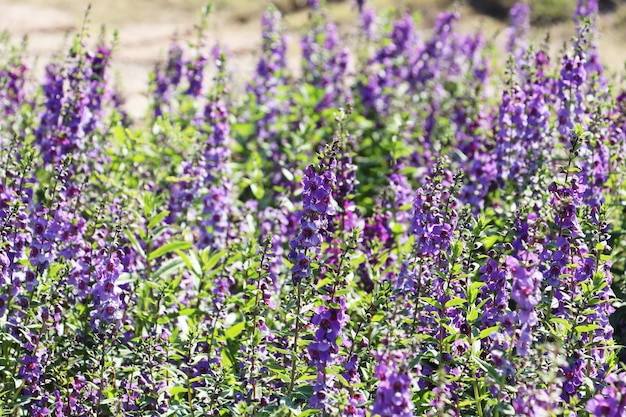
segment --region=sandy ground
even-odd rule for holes
[[[127,107],[133,117],[143,115],[147,106],[146,94],[148,74],[155,64],[164,58],[169,47],[174,40],[184,43],[195,38],[194,25],[199,21],[200,9],[190,10],[173,7],[155,12],[146,4],[135,10],[110,10],[112,6],[108,0],[97,0],[92,3],[89,25],[90,39],[95,43],[104,25],[106,39],[112,39],[114,30],[118,31],[118,46],[114,54],[113,64],[114,81],[119,84],[127,99]],[[28,37],[27,61],[39,78],[43,74],[44,65],[56,57],[64,55],[72,41],[72,37],[82,27],[87,3],[79,0],[70,6],[64,6],[61,0],[58,6],[43,5],[36,1],[0,0],[0,30],[7,30],[16,44],[23,37]],[[220,16],[212,16],[208,39],[209,46],[219,41],[232,55],[231,70],[238,74],[252,74],[260,42],[260,22],[237,23],[227,20],[219,21]]]
[[[0,30],[6,29],[15,41],[28,36],[28,59],[36,74],[40,75],[45,64],[55,57],[64,54],[71,41],[73,34],[80,30],[88,4],[92,3],[89,27],[92,40],[96,40],[101,27],[105,26],[110,39],[114,30],[118,31],[119,45],[114,55],[113,70],[117,81],[127,97],[127,107],[132,116],[143,116],[147,105],[145,94],[149,72],[159,60],[163,59],[169,46],[174,39],[183,42],[194,39],[194,25],[199,21],[200,9],[200,0],[72,0],[0,0]],[[208,43],[220,42],[231,54],[231,69],[241,80],[252,75],[260,46],[260,22],[258,17],[247,19],[220,9],[220,1],[210,19]],[[622,47],[625,36],[623,12],[601,17],[600,24],[602,36],[600,40],[601,54],[605,61],[613,70],[621,70],[626,59],[626,48]],[[502,44],[504,25],[496,20],[479,15],[465,7],[462,12],[461,30],[468,31],[481,29],[498,44]],[[290,66],[297,71],[299,56],[299,33],[297,26],[306,20],[306,12],[300,12],[287,18],[288,30],[287,36],[290,47]],[[565,23],[549,28],[555,53],[573,34],[572,23]],[[342,19],[347,22],[356,19],[356,12],[350,10],[348,5],[341,5]],[[431,24],[437,10],[425,8],[422,12],[425,26]],[[533,34],[534,39],[542,39],[548,29],[536,29]],[[242,0],[220,0],[227,6]]]

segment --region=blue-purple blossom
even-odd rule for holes
[[[376,376],[379,381],[379,385],[376,394],[376,398],[371,412],[373,416],[388,417],[409,417],[413,416],[414,405],[411,400],[412,385],[412,381],[406,370],[402,369],[405,358],[402,353],[397,352],[384,355],[377,354],[379,362],[375,369]]]

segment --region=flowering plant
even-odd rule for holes
[[[466,35],[457,28],[458,12],[441,13],[432,31],[418,32],[413,16],[382,15],[364,1],[357,2],[356,45],[342,37],[320,1],[310,1],[310,30],[303,35],[302,78],[288,72],[284,28],[279,11],[270,7],[262,19],[263,43],[256,69],[245,89],[236,94],[229,72],[228,54],[217,47],[207,51],[204,13],[196,45],[173,45],[165,62],[156,66],[149,88],[151,104],[144,121],[129,118],[108,77],[114,46],[102,40],[92,49],[83,30],[65,59],[50,63],[38,88],[19,49],[2,44],[0,58],[0,414],[16,416],[506,416],[620,416],[626,414],[626,370],[619,357],[625,334],[624,240],[625,92],[603,71],[595,42],[597,2],[580,0],[574,17],[577,38],[554,60],[546,45],[532,46],[527,38],[529,7],[517,4],[511,12],[508,73],[502,78],[490,66],[494,52],[479,34]]]

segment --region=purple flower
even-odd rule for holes
[[[0,93],[0,108],[5,116],[11,116],[15,114],[26,99],[26,80],[28,72],[27,66],[23,63],[21,58],[17,55],[11,56],[8,63],[4,67],[0,67],[0,83],[3,87]]]
[[[525,50],[527,47],[526,40],[530,27],[530,7],[527,3],[517,2],[509,11],[511,27],[508,29],[509,35],[506,46],[507,52],[513,54],[518,64],[518,69],[522,69],[522,60]]]
[[[199,163],[198,172],[200,176],[191,190],[207,187],[202,200],[203,207],[202,216],[200,221],[199,244],[201,248],[212,246],[216,248],[224,248],[230,233],[235,232],[229,229],[231,217],[235,211],[233,197],[231,193],[232,185],[228,164],[230,157],[229,144],[230,140],[230,125],[228,119],[228,109],[222,101],[217,100],[205,106],[205,118],[207,122],[207,127],[202,129],[206,136],[204,152]]]
[[[593,398],[587,403],[586,408],[594,417],[618,417],[623,415],[623,412],[619,410],[619,404],[616,398],[604,397],[602,395],[598,395]]]
[[[317,247],[321,242],[321,241],[316,224],[313,222],[307,221],[309,222],[304,222],[301,226],[301,231],[296,239],[296,243],[300,246],[304,248]]]
[[[363,0],[356,0],[362,2],[359,6],[360,20],[361,21],[360,26],[367,40],[374,40],[376,30],[377,16],[375,8],[369,7],[364,8],[362,5]]]
[[[183,66],[184,68],[183,57],[183,49],[177,44],[172,44],[168,52],[167,62],[164,64],[158,64],[154,70],[152,84],[152,89],[154,97],[152,105],[155,119],[171,110],[171,102],[174,92],[182,80]]]
[[[507,257],[507,266],[513,277],[513,281],[511,293],[511,297],[517,304],[522,311],[532,311],[539,301],[539,289],[538,285],[542,278],[541,272],[531,270],[521,265],[518,260],[512,257]],[[534,317],[532,322],[528,323],[532,325],[536,324],[536,317]]]
[[[310,364],[316,367],[318,374],[317,380],[313,388],[314,392],[309,405],[314,408],[327,409],[328,404],[327,395],[336,389],[333,385],[333,377],[327,374],[327,368],[338,361],[339,348],[337,341],[339,338],[344,339],[342,330],[349,320],[349,317],[346,312],[347,309],[344,297],[330,300],[329,297],[322,297],[327,301],[333,301],[339,308],[323,305],[316,308],[310,322],[316,327],[314,335],[314,340],[308,345],[307,349],[310,359]]]
[[[319,252],[322,241],[328,233],[329,219],[336,214],[337,203],[332,197],[335,187],[336,179],[333,172],[337,163],[333,155],[329,161],[321,162],[318,170],[310,164],[305,170],[302,182],[303,191],[302,196],[302,211],[298,213],[300,224],[300,231],[297,237],[290,241],[291,250],[288,257],[294,265],[303,260],[303,254],[308,258],[310,253]],[[292,269],[294,282],[299,283],[302,278],[308,277],[308,268],[298,268]]]
[[[576,21],[579,19],[592,16],[597,14],[599,10],[598,7],[598,0],[578,0],[576,8],[574,14],[574,20]]]
[[[303,38],[301,43],[303,52],[303,71],[304,79],[324,92],[323,96],[317,106],[316,110],[322,110],[329,107],[337,107],[345,101],[347,93],[345,78],[347,74],[348,62],[348,50],[340,47],[340,39],[337,26],[331,21],[327,21],[321,16],[316,16],[313,26]]]
[[[302,253],[298,253],[296,259],[295,263],[291,270],[294,275],[298,277],[299,280],[310,277],[311,273],[310,264],[310,259],[306,254]]]
[[[455,197],[450,194],[450,188],[440,191],[442,178],[429,181],[428,187],[418,189],[413,204],[413,216],[410,229],[410,233],[415,236],[415,243],[417,254],[426,257],[436,257],[442,252],[447,251],[451,243],[456,222],[456,212],[457,202]],[[442,172],[444,176],[448,173]]]
[[[331,345],[327,342],[314,342],[310,343],[307,349],[311,358],[311,363],[326,363],[329,361],[331,353]]]
[[[412,382],[410,377],[406,371],[401,368],[404,359],[404,355],[398,352],[387,355],[378,355],[379,363],[375,369],[376,376],[380,382],[376,394],[376,398],[372,410],[372,416],[389,417],[412,417],[413,413],[414,405],[411,400],[411,388]]]
[[[275,125],[282,110],[282,103],[277,98],[279,87],[285,84],[286,80],[285,74],[286,68],[286,42],[281,30],[281,14],[275,7],[269,7],[262,16],[262,35],[263,41],[261,55],[256,68],[256,72],[253,81],[247,86],[247,90],[251,93],[257,103],[260,107],[263,114],[261,118],[255,121],[259,141],[266,141],[274,138],[279,133]]]
[[[189,61],[186,65],[186,73],[188,81],[188,87],[186,91],[186,94],[193,97],[199,97],[202,92],[202,86],[207,58],[201,54],[193,60]]]
[[[587,403],[586,410],[590,412],[592,416],[605,417],[623,417],[626,410],[626,373],[623,371],[613,372],[607,376],[605,381],[606,385],[591,399]]]

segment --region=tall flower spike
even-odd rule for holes
[[[310,269],[311,255],[320,251],[322,241],[326,236],[329,224],[329,217],[337,214],[337,204],[333,197],[333,192],[336,182],[334,171],[337,162],[332,156],[329,161],[322,161],[317,169],[311,164],[305,170],[302,182],[303,189],[302,198],[302,209],[300,213],[300,230],[298,235],[290,241],[291,250],[289,254],[289,259],[294,265],[292,269],[292,278],[295,284],[310,277]]]
[[[437,16],[437,18],[432,36],[421,49],[416,60],[411,66],[409,78],[411,86],[414,90],[418,90],[429,81],[438,79],[441,74],[454,72],[455,66],[452,61],[456,55],[455,46],[456,42],[453,29],[460,16],[457,12],[443,12]]]
[[[403,369],[405,359],[405,355],[400,352],[393,352],[384,354],[376,354],[378,363],[375,369],[376,376],[380,382],[376,394],[376,398],[372,410],[372,417],[413,417],[414,405],[411,400],[412,385],[412,381],[406,369]]]
[[[301,43],[303,52],[303,73],[306,80],[316,87],[324,91],[324,96],[318,105],[317,110],[341,105],[346,99],[347,90],[345,84],[345,78],[348,66],[348,52],[346,48],[342,48],[337,26],[334,22],[327,20],[323,14],[315,14],[312,27],[303,38]]]
[[[521,69],[523,65],[521,61],[527,48],[527,38],[530,27],[530,7],[527,3],[518,2],[511,8],[509,13],[510,19],[510,27],[508,30],[508,38],[506,46],[506,51],[514,56],[517,64],[517,68]]]
[[[539,285],[542,280],[542,275],[536,268],[538,258],[536,254],[529,252],[523,252],[517,255],[524,259],[517,259],[513,257],[508,257],[506,262],[508,270],[512,273],[513,279],[511,293],[511,297],[517,304],[517,310],[520,326],[520,333],[517,345],[517,352],[520,356],[524,357],[528,356],[530,347],[532,343],[532,329],[538,324],[538,318],[535,310],[540,298],[540,290]]]
[[[389,41],[383,44],[370,62],[370,66],[374,70],[358,81],[358,89],[361,95],[361,100],[367,112],[374,116],[383,116],[387,115],[393,97],[391,93],[409,79],[411,68],[416,59],[416,53],[419,43],[414,21],[411,15],[405,14],[402,18],[394,22],[392,30],[386,37]]]
[[[230,218],[233,212],[232,184],[228,164],[230,153],[228,146],[230,131],[230,125],[228,119],[228,110],[223,101],[217,100],[208,104],[205,109],[205,115],[209,128],[205,133],[207,135],[204,154],[202,159],[204,175],[203,181],[208,189],[206,194],[203,198],[203,216],[200,229],[200,247],[204,248],[210,246],[221,249],[225,248],[229,232]]]
[[[306,347],[310,357],[310,364],[316,368],[318,376],[315,384],[313,388],[314,392],[310,402],[310,407],[325,409],[325,404],[324,399],[328,396],[329,392],[332,388],[331,380],[327,374],[326,369],[331,365],[337,361],[337,355],[339,352],[338,339],[344,339],[342,330],[350,318],[346,313],[347,308],[343,297],[333,300],[340,308],[330,307],[323,305],[316,308],[310,323],[316,326],[316,330],[314,334],[314,340]]]
[[[155,119],[161,116],[171,110],[171,102],[174,92],[180,83],[182,79],[184,65],[183,60],[183,50],[178,44],[174,43],[169,49],[166,64],[158,64],[153,72],[152,87],[153,101],[152,105],[153,109],[153,116]]]
[[[262,108],[263,114],[261,118],[256,121],[257,132],[259,140],[264,141],[271,140],[276,133],[276,124],[281,108],[281,103],[276,97],[278,93],[278,88],[285,83],[286,57],[286,42],[281,29],[281,14],[275,7],[269,7],[262,16],[262,36],[263,40],[261,56],[257,64],[256,71],[252,82],[246,88],[253,96],[259,105],[263,104]]]
[[[19,108],[26,98],[25,84],[28,69],[19,54],[15,53],[15,55],[10,57],[9,61],[4,67],[0,67],[0,111],[5,117],[14,114]]]
[[[418,189],[413,204],[413,216],[409,232],[415,236],[416,253],[423,257],[436,257],[447,251],[450,246],[456,224],[458,203],[450,188],[452,184],[450,172],[443,165],[445,161],[440,161],[435,168],[435,172],[427,186]]]

